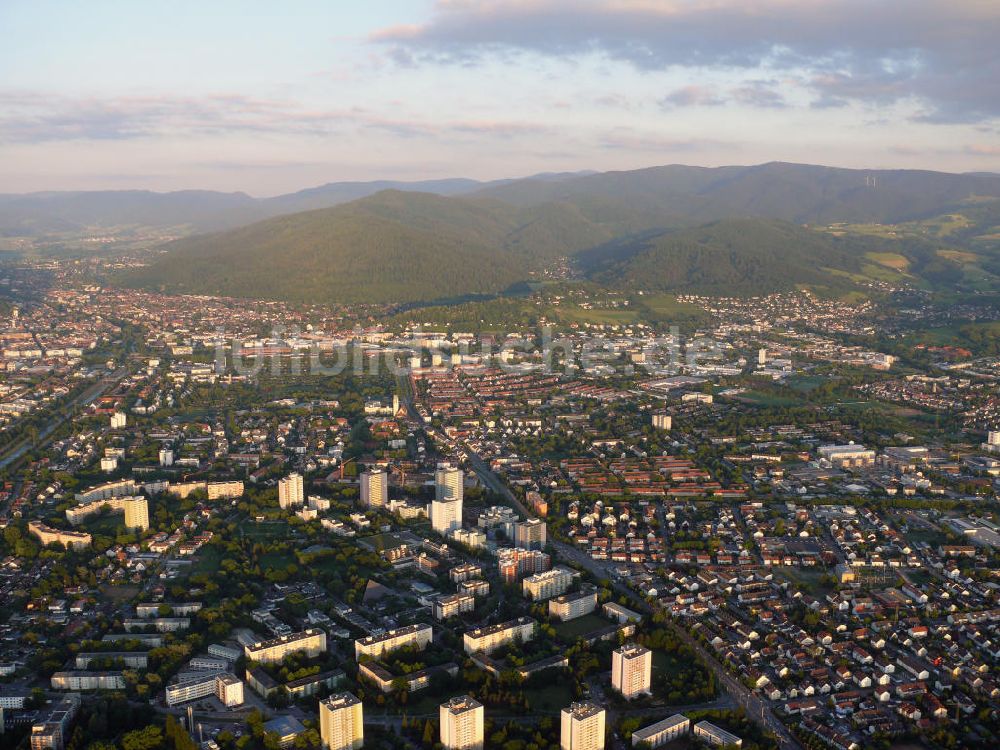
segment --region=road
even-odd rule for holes
[[[128,368],[122,367],[114,373],[103,378],[58,410],[53,417],[38,433],[38,440],[34,444],[30,439],[25,438],[7,450],[0,459],[0,469],[5,469],[25,455],[29,451],[44,445],[48,437],[60,426],[73,416],[79,408],[89,405],[123,380],[129,373]]]
[[[718,683],[746,713],[750,719],[775,735],[782,750],[801,750],[801,745],[778,719],[764,701],[731,675],[718,659],[686,630],[668,617],[665,623],[681,641],[688,645],[702,660],[713,673]],[[630,588],[612,578],[606,568],[597,561],[568,544],[550,539],[560,558],[580,565],[600,579],[610,579],[613,590],[626,597],[633,607],[647,614],[652,614],[653,608]],[[464,446],[468,456],[468,462],[486,487],[501,495],[525,517],[533,516],[506,485],[476,453]],[[411,415],[417,416],[408,382],[404,389],[403,401]]]
[[[687,630],[668,617],[665,623],[679,639],[691,648],[713,672],[717,681],[745,712],[750,719],[775,734],[782,750],[801,750],[801,745],[778,719],[764,701],[731,675],[715,656],[690,634]],[[567,561],[578,563],[600,579],[609,579],[614,590],[628,599],[633,607],[647,614],[654,612],[646,601],[638,597],[633,590],[609,576],[609,571],[597,561],[568,544],[550,540],[560,557]],[[526,517],[531,515],[506,486],[480,457],[469,451],[469,462],[483,483],[492,490],[503,495]]]

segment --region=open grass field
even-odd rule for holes
[[[611,622],[595,614],[589,614],[584,616],[555,625],[555,629],[558,635],[561,639],[573,642],[579,637],[608,626]]]
[[[776,579],[788,581],[795,588],[804,591],[812,595],[817,596],[828,593],[836,587],[822,579],[827,575],[827,571],[821,568],[780,567],[773,569]]]
[[[750,390],[743,393],[738,396],[738,400],[754,405],[769,407],[785,407],[798,406],[802,404],[802,400],[791,395],[782,395],[773,393]]]
[[[523,690],[524,694],[533,713],[556,714],[574,700],[571,688],[567,681],[551,683],[542,687],[534,687]]]
[[[240,528],[240,532],[243,537],[254,540],[282,540],[287,538],[289,529],[287,522],[283,521],[266,521],[262,522],[248,521],[242,524]]]
[[[910,264],[909,260],[901,254],[888,252],[869,252],[865,254],[867,258],[879,264],[898,271],[906,271]]]

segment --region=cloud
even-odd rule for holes
[[[325,136],[342,133],[349,129],[375,130],[400,138],[431,138],[462,135],[487,135],[504,138],[548,132],[548,126],[524,121],[423,119],[389,116],[359,107],[343,109],[311,109],[290,101],[267,100],[231,94],[220,94],[202,97],[151,96],[141,97],[79,98],[53,96],[25,91],[0,91],[0,143],[41,143],[61,141],[124,141],[142,138],[183,135],[282,134]]]
[[[974,122],[1000,117],[1000,6],[993,0],[438,0],[427,23],[381,29],[370,40],[387,48],[391,57],[410,65],[430,62],[468,65],[515,52],[561,57],[597,54],[648,71],[671,69],[725,69],[757,78],[762,70],[803,74],[801,85],[820,107],[856,102],[877,104],[913,101],[920,107],[919,119],[929,122]],[[777,89],[738,89],[733,93],[756,106],[780,106],[784,98]]]
[[[733,100],[743,105],[761,108],[786,108],[787,103],[776,82],[772,81],[752,80],[732,90],[731,95]]]
[[[637,152],[666,153],[689,153],[720,149],[733,149],[737,144],[706,139],[681,139],[661,136],[644,132],[639,132],[628,129],[619,129],[614,131],[606,133],[598,139],[598,146],[604,149]]]
[[[976,144],[971,144],[964,147],[964,153],[975,156],[986,156],[995,157],[1000,156],[1000,146],[996,145]]]
[[[672,109],[678,107],[701,106],[716,106],[724,104],[725,100],[712,88],[698,85],[689,85],[675,90],[661,99],[659,103],[663,109]]]

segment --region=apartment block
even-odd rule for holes
[[[293,473],[288,476],[280,480],[278,484],[278,492],[279,506],[283,509],[289,509],[304,505],[304,488],[303,479],[301,475],[297,473]]]
[[[351,693],[345,692],[332,695],[319,702],[319,720],[322,745],[328,750],[357,750],[364,745],[363,724],[363,709],[361,701]]]
[[[560,717],[561,721],[560,746],[562,750],[603,750],[605,743],[605,729],[606,713],[604,709],[592,702],[573,703],[568,707],[562,709]]]
[[[631,644],[620,647],[612,652],[612,670],[611,675],[613,688],[625,697],[630,699],[642,695],[650,693],[652,660],[652,651],[638,644]]]
[[[525,597],[538,601],[551,598],[567,591],[572,584],[576,574],[567,568],[557,567],[551,570],[529,576],[522,581],[522,591]]]
[[[571,620],[585,615],[595,611],[597,604],[597,591],[582,591],[579,592],[561,595],[550,600],[548,606],[549,615],[558,618],[563,621]]]
[[[690,720],[681,714],[676,714],[643,728],[636,730],[632,735],[632,746],[643,745],[650,748],[655,748],[686,735],[690,732]]]
[[[451,699],[439,706],[440,740],[444,750],[482,750],[484,743],[484,706],[470,696],[459,696]]]
[[[355,655],[358,660],[363,656],[369,656],[373,658],[379,658],[383,655],[396,649],[408,646],[414,646],[421,650],[431,643],[433,636],[433,630],[431,626],[423,624],[414,624],[377,635],[366,636],[355,641]]]
[[[465,633],[463,637],[466,654],[481,652],[487,654],[506,644],[516,640],[527,641],[534,639],[536,621],[528,617],[521,617],[513,620],[472,630]]]
[[[326,652],[327,648],[326,633],[320,629],[311,628],[304,631],[246,645],[244,649],[247,660],[262,663],[274,663],[279,662],[289,654],[297,652],[305,652],[307,656],[312,657]]]

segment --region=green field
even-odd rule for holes
[[[282,540],[287,538],[289,528],[287,522],[283,521],[266,521],[262,522],[248,521],[241,525],[240,532],[243,537],[253,540]]]
[[[611,623],[607,620],[595,614],[589,614],[575,619],[560,623],[554,626],[557,633],[561,639],[569,641],[575,641],[578,637],[583,636],[600,629],[608,627]]]
[[[803,403],[800,399],[789,396],[750,390],[738,395],[738,399],[750,404],[768,407],[788,407],[801,405]]]
[[[825,569],[817,568],[781,567],[772,569],[777,579],[787,580],[794,588],[802,590],[814,596],[819,596],[833,590],[834,585],[823,580],[827,573]]]
[[[541,687],[525,688],[523,692],[533,713],[555,714],[568,705],[574,700],[573,693],[568,681],[560,681]]]

